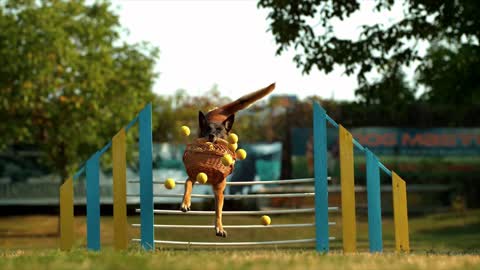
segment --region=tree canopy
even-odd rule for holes
[[[480,46],[464,45],[448,46],[437,44],[430,48],[420,69],[418,81],[426,87],[426,91],[422,97],[422,99],[432,104],[453,104],[467,106],[480,104]]]
[[[3,118],[0,127],[0,146],[31,143],[40,146],[46,164],[63,178],[73,171],[77,165],[101,147],[145,105],[155,98],[151,90],[155,77],[154,66],[158,53],[157,49],[145,43],[131,45],[120,41],[121,30],[118,16],[113,13],[108,2],[97,1],[91,5],[82,0],[65,1],[53,0],[36,1],[32,0],[7,0],[0,4],[0,84],[0,114]]]
[[[358,38],[339,38],[335,34],[333,25],[335,21],[347,19],[359,10],[363,1],[357,0],[336,1],[332,0],[298,0],[294,1],[280,0],[259,0],[258,6],[269,10],[270,29],[278,46],[277,53],[281,54],[291,47],[297,51],[294,60],[304,73],[309,73],[314,67],[327,73],[331,72],[336,65],[344,68],[347,75],[356,75],[360,85],[365,85],[368,73],[373,71],[385,75],[393,74],[400,66],[409,65],[416,61],[425,61],[424,56],[418,49],[417,45],[420,40],[428,42],[438,40],[467,44],[478,48],[478,43],[480,39],[480,1],[474,0],[442,1],[420,0],[403,0],[404,17],[390,25],[363,25],[361,33]],[[375,13],[391,10],[397,0],[374,0]],[[369,93],[360,91],[358,95],[362,96]],[[312,25],[312,21],[319,23]]]

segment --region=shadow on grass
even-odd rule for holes
[[[304,252],[311,253],[316,253],[314,246],[300,246],[296,247],[292,246],[288,247],[280,246],[263,246],[241,247],[236,246],[222,247],[206,246],[184,247],[165,246],[163,247],[156,247],[155,250],[159,252],[172,252],[189,253],[193,251],[198,251],[210,253],[221,253],[242,252],[251,252],[264,251],[287,252],[291,252],[300,253]],[[331,249],[328,253],[336,253],[341,252],[341,249]],[[143,252],[143,249],[138,246],[132,249],[139,252]],[[327,254],[326,253],[318,252],[319,255]]]
[[[14,232],[10,230],[0,230],[0,238],[47,238],[58,237],[60,236],[56,233],[39,233],[19,232]]]
[[[473,222],[475,223],[452,225],[439,228],[425,229],[419,230],[415,232],[414,239],[419,242],[430,243],[432,248],[436,252],[443,247],[452,250],[470,253],[478,253],[480,246],[479,247],[480,239],[480,222]]]

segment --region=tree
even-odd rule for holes
[[[106,143],[119,129],[127,124],[154,96],[151,90],[155,76],[154,65],[159,51],[146,43],[130,45],[120,41],[121,28],[118,16],[111,11],[109,2],[96,2],[88,5],[82,0],[65,1],[55,0],[25,0],[21,1],[9,0],[0,3],[0,75],[0,113],[2,120],[0,127],[0,146],[25,143],[37,145],[43,153],[44,160],[51,170],[61,176],[62,181],[72,174],[78,165]]]
[[[187,90],[179,89],[171,96],[156,97],[154,103],[155,110],[159,118],[158,125],[154,130],[153,140],[161,142],[178,143],[182,144],[197,136],[198,120],[198,110],[205,112],[211,109],[231,102],[230,97],[222,96],[220,90],[217,85],[213,85],[211,89],[207,91],[201,96],[189,96]],[[253,142],[278,140],[282,136],[282,132],[277,133],[270,130],[272,126],[278,129],[277,120],[282,117],[270,118],[266,121],[266,114],[271,108],[271,104],[268,104],[267,100],[261,100],[251,105],[248,109],[240,111],[236,115],[233,131],[239,135],[242,143],[249,143]],[[181,125],[189,126],[191,130],[191,134],[189,140],[179,135],[178,131]]]
[[[179,89],[171,96],[156,97],[154,103],[158,113],[159,119],[158,125],[154,130],[154,140],[160,142],[179,143],[183,143],[187,140],[178,134],[180,126],[184,125],[189,126],[193,137],[197,137],[198,119],[198,111],[200,110],[204,112],[227,103],[231,101],[228,97],[222,96],[217,85],[213,85],[211,89],[205,92],[205,94],[201,96],[192,96],[188,95],[188,91],[183,89]]]
[[[462,105],[462,107],[466,107],[480,104],[480,47],[469,45],[446,46],[438,44],[430,48],[426,56],[425,61],[419,69],[419,75],[418,82],[422,84],[426,87],[426,91],[421,98],[430,104],[434,105],[455,104],[454,106]]]
[[[396,107],[411,103],[415,101],[414,91],[408,87],[404,79],[405,75],[400,69],[394,69],[378,81],[370,84],[365,83],[358,88],[355,93],[361,97],[359,101],[367,106],[374,105],[388,105],[393,110],[392,106]]]
[[[271,22],[269,29],[273,34],[278,45],[277,54],[281,54],[292,46],[297,50],[294,60],[304,73],[308,73],[315,67],[327,73],[331,72],[335,65],[343,66],[347,75],[356,74],[360,84],[364,84],[366,80],[366,74],[373,71],[383,74],[390,74],[400,66],[410,64],[414,61],[423,59],[421,54],[416,47],[417,41],[445,40],[478,45],[480,38],[480,1],[474,0],[442,1],[418,0],[403,0],[404,18],[388,26],[377,24],[363,26],[362,31],[358,39],[346,39],[335,36],[333,24],[335,20],[343,20],[348,18],[359,9],[363,1],[357,0],[335,1],[331,0],[298,0],[294,1],[278,0],[259,0],[258,7],[271,10],[268,16]],[[375,0],[375,12],[390,10],[396,1],[392,0]],[[322,29],[317,29],[308,22],[316,21]],[[362,91],[357,94],[362,95]]]

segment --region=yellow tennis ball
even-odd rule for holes
[[[205,184],[208,180],[208,176],[204,173],[202,172],[198,174],[196,178],[196,181],[202,184]]]
[[[222,164],[225,166],[229,166],[233,163],[233,159],[232,159],[231,155],[227,154],[225,154],[221,159]]]
[[[164,181],[164,186],[168,189],[173,189],[175,187],[175,183],[174,179],[170,178],[167,178],[165,182]]]
[[[265,215],[264,215],[261,217],[261,221],[262,225],[266,226],[271,224],[271,218],[269,216]]]
[[[236,157],[240,160],[244,160],[246,158],[247,154],[245,150],[243,149],[238,149],[236,152]]]
[[[232,152],[235,152],[237,150],[238,144],[236,143],[232,144],[229,144],[228,147]]]
[[[227,139],[230,144],[236,144],[238,141],[238,136],[234,133],[230,133]]]
[[[208,145],[210,151],[213,151],[215,148],[213,144],[214,143],[208,142],[205,143]]]
[[[185,126],[182,126],[181,129],[181,134],[184,136],[188,136],[190,135],[190,131],[189,127]]]

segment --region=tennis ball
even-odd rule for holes
[[[232,152],[235,152],[237,150],[238,144],[236,143],[232,144],[229,144],[228,147]]]
[[[190,135],[190,131],[189,127],[185,126],[182,126],[181,129],[181,134],[184,136],[188,136]]]
[[[271,224],[271,218],[269,216],[265,215],[264,215],[261,217],[261,221],[262,225],[266,226]]]
[[[221,159],[222,164],[225,166],[229,166],[233,163],[233,159],[232,159],[231,155],[227,154],[225,154]]]
[[[170,178],[167,178],[165,182],[164,181],[164,186],[168,189],[173,189],[175,187],[175,183],[174,179]]]
[[[230,133],[227,139],[230,144],[236,144],[238,141],[238,136],[234,133]]]
[[[215,149],[213,143],[209,142],[205,143],[208,145],[210,151],[213,151]]]
[[[236,151],[236,155],[238,159],[243,160],[246,158],[247,154],[245,150],[243,149],[239,149]]]
[[[204,173],[202,172],[198,174],[196,178],[196,181],[202,184],[205,184],[208,180],[208,176]]]

